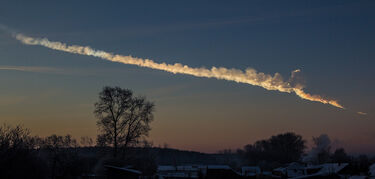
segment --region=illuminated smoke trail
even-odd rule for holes
[[[15,38],[25,44],[30,45],[40,45],[52,49],[77,54],[92,56],[115,62],[140,66],[170,72],[174,74],[186,74],[198,77],[214,78],[221,79],[263,87],[268,90],[276,90],[282,92],[292,93],[293,92],[301,98],[306,100],[319,102],[337,107],[342,109],[346,109],[335,100],[326,99],[318,95],[312,95],[304,92],[302,84],[292,84],[296,73],[300,72],[300,70],[293,71],[289,81],[284,81],[281,75],[276,72],[274,76],[260,72],[258,72],[254,69],[248,68],[244,71],[237,69],[230,69],[222,67],[212,67],[211,69],[201,68],[195,68],[180,64],[180,63],[171,64],[161,63],[157,63],[152,60],[114,54],[99,50],[92,49],[91,47],[85,46],[69,45],[59,42],[52,42],[45,38],[34,38],[19,34],[15,34]]]

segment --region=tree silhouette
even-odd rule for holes
[[[82,136],[84,137],[81,137],[80,143],[82,147],[92,147],[94,143],[92,138],[91,138],[87,136]]]
[[[78,146],[77,140],[73,139],[71,135],[62,136],[53,134],[53,135],[43,138],[40,145],[41,149],[45,151],[47,155],[47,158],[50,164],[51,170],[51,178],[59,177],[70,178],[79,175],[80,170],[78,162],[79,162],[78,153],[76,149]]]
[[[244,147],[244,151],[239,151],[240,154],[244,156],[248,163],[252,165],[256,165],[263,161],[266,162],[270,162],[287,163],[291,162],[298,161],[303,153],[305,148],[305,142],[302,138],[302,136],[296,134],[291,132],[279,134],[268,139],[264,140],[256,141],[253,145],[249,144]]]
[[[34,138],[30,136],[30,131],[22,126],[18,125],[14,127],[5,124],[0,127],[0,178],[46,178],[45,162],[39,159],[37,153],[35,149],[36,145]]]
[[[149,123],[153,120],[154,103],[147,101],[145,97],[133,96],[133,92],[128,89],[123,89],[119,87],[110,87],[106,86],[99,94],[99,101],[95,105],[94,113],[99,120],[98,120],[97,124],[101,132],[98,136],[98,144],[101,145],[113,146],[113,154],[115,158],[117,156],[119,146],[125,148],[137,143],[142,136],[147,136],[150,129]]]
[[[342,163],[349,162],[350,160],[350,158],[345,151],[345,149],[343,148],[340,148],[336,149],[332,156],[332,160],[333,162]]]

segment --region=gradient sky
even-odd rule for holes
[[[344,147],[350,152],[374,153],[375,149],[375,49],[375,1],[348,1],[344,0],[330,1],[239,1],[233,2],[203,1],[139,1],[135,2],[73,1],[13,1],[1,0],[0,5],[0,24],[20,33],[34,37],[42,37],[71,44],[84,45],[114,53],[152,59],[157,62],[180,63],[195,67],[221,67],[244,69],[251,67],[268,74],[281,73],[286,80],[293,70],[301,68],[308,92],[339,100],[348,110],[344,110],[320,103],[303,100],[292,94],[269,91],[259,87],[221,80],[194,77],[105,61],[97,58],[56,51],[42,47],[24,45],[10,36],[8,32],[0,29],[0,123],[23,124],[35,134],[43,136],[53,134],[71,134],[76,137],[85,136],[95,137],[97,133],[96,120],[93,114],[94,105],[103,86],[108,85],[132,89],[137,94],[144,95],[156,104],[156,111],[149,139],[156,145],[167,143],[170,147],[205,152],[215,152],[222,149],[242,147],[257,140],[267,138],[278,133],[291,131],[302,135],[307,140],[326,132],[335,141],[335,145]],[[356,111],[368,112],[367,116],[357,115]]]

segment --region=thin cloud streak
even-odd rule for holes
[[[213,78],[220,79],[253,85],[262,87],[268,90],[272,90],[289,93],[294,93],[301,98],[306,100],[319,102],[325,104],[329,104],[338,108],[345,109],[337,100],[326,99],[319,95],[314,95],[306,93],[303,89],[303,85],[298,84],[293,84],[296,74],[300,72],[300,70],[291,71],[293,72],[289,80],[285,81],[279,73],[275,73],[273,76],[259,72],[252,68],[247,68],[245,71],[233,68],[229,69],[224,67],[213,67],[209,69],[203,67],[199,68],[190,67],[179,63],[171,64],[153,62],[153,60],[114,54],[100,50],[96,50],[88,46],[68,45],[64,43],[50,41],[46,38],[35,38],[26,36],[22,34],[14,34],[15,38],[24,44],[31,45],[40,45],[52,49],[71,53],[96,57],[115,62],[160,70],[176,74],[185,74],[200,77]]]
[[[52,67],[36,66],[0,66],[0,70],[13,71],[29,72],[38,73],[58,74],[61,75],[95,75],[95,73],[91,72],[85,72],[81,70],[77,69],[72,69],[56,68]]]
[[[29,66],[0,66],[0,70],[9,70],[18,71],[33,72],[50,73],[64,73],[63,70],[55,68],[47,67]]]

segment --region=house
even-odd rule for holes
[[[261,173],[261,169],[259,167],[255,166],[244,166],[241,168],[241,172],[242,176],[251,176],[249,177],[260,175]]]
[[[272,171],[272,173],[274,176],[285,177],[289,178],[301,176],[306,175],[307,173],[305,165],[299,164],[301,163],[294,162],[289,164],[285,167],[283,167],[277,168]]]
[[[341,170],[350,165],[347,163],[327,163],[319,165],[308,166],[305,168],[306,172],[306,174],[301,176],[293,177],[291,178],[298,179],[319,178],[340,178],[339,173]]]
[[[361,176],[353,175],[355,176],[351,176],[347,179],[369,179],[369,177],[365,176]]]
[[[369,167],[369,174],[371,178],[375,178],[375,163],[373,164]]]
[[[159,165],[157,171],[158,176],[159,176],[166,179],[170,179],[179,178],[179,179],[186,178],[201,178],[205,172],[206,169],[205,166],[199,165],[187,165],[179,166],[163,165]]]
[[[177,166],[163,165],[158,167],[157,176],[158,174],[159,178],[168,179],[173,179],[194,178],[219,179],[231,179],[242,178],[241,174],[233,170],[232,168],[227,165],[189,165]]]
[[[107,165],[105,165],[105,173],[107,178],[116,179],[124,178],[129,179],[138,179],[140,178],[142,174],[140,171],[132,169],[125,167],[119,167]]]
[[[350,167],[345,167],[344,169],[339,172],[340,176],[342,176],[343,179],[344,177],[350,179],[375,179],[375,163],[371,165],[370,164],[367,175],[364,173],[361,174],[363,175],[350,175],[352,170],[354,169]],[[356,169],[355,167],[354,170]],[[350,172],[347,172],[348,171]]]

